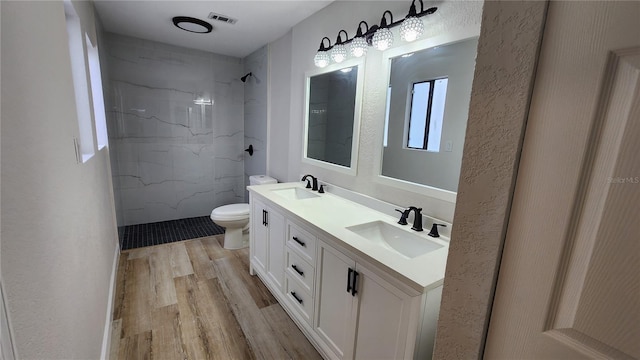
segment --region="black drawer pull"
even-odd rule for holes
[[[301,304],[303,303],[303,300],[298,297],[294,291],[291,291],[290,293],[295,299],[296,300]]]
[[[299,244],[304,247],[306,247],[306,246],[305,242],[304,242],[300,240],[295,236],[292,237],[294,241],[295,241]]]
[[[291,266],[300,276],[304,276],[304,272],[298,269],[299,268],[295,265],[291,265]]]
[[[357,294],[357,283],[359,274],[358,272],[354,270],[353,273],[353,279],[351,292],[352,296],[356,296],[354,295]]]
[[[349,268],[348,269],[347,286],[347,292],[350,293],[352,289],[352,282],[351,284],[352,278],[352,274],[354,271],[353,269]]]

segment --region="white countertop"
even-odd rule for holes
[[[421,292],[441,285],[444,278],[448,249],[448,242],[446,238],[432,238],[427,235],[428,231],[418,232],[410,230],[410,225],[402,226],[397,224],[398,219],[374,210],[330,193],[319,194],[315,192],[320,197],[296,200],[291,200],[272,192],[276,190],[297,187],[304,188],[303,182],[292,182],[265,185],[249,186],[248,190],[263,197],[277,205],[291,212],[300,218],[342,242],[345,247],[373,262],[378,263],[401,276],[400,280]],[[430,241],[440,244],[441,248],[411,259],[384,248],[369,241],[346,228],[350,226],[371,222],[377,220],[382,221],[410,232],[421,237],[426,241]]]

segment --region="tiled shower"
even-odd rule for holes
[[[242,59],[113,34],[106,34],[104,50],[107,72],[105,82],[106,106],[117,220],[122,232],[124,226],[204,216],[217,206],[245,201],[245,158],[244,99],[245,84],[239,80],[245,70]]]

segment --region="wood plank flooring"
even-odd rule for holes
[[[222,235],[125,251],[121,253],[117,271],[117,285],[112,330],[111,359],[321,359],[321,357],[257,277],[249,275],[249,249],[227,250],[221,247]]]

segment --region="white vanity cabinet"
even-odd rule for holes
[[[413,357],[413,349],[414,341],[408,336],[410,328],[418,326],[415,318],[413,324],[411,317],[412,311],[417,316],[420,311],[421,296],[414,291],[410,294],[384,279],[370,267],[358,262],[347,255],[345,250],[341,250],[321,240],[318,245],[317,298],[315,313],[315,330],[325,346],[330,350],[331,356],[340,359],[400,359]]]
[[[359,248],[349,246],[342,240],[300,216],[299,211],[289,210],[285,201],[275,197],[271,198],[253,190],[251,194],[251,243],[250,254],[251,272],[258,275],[309,340],[326,359],[430,359],[434,341],[442,284],[440,275],[423,288],[389,267],[382,265],[361,252]]]
[[[250,253],[252,274],[257,270],[266,275],[268,281],[272,283],[279,291],[283,291],[284,287],[284,280],[285,258],[284,246],[286,237],[285,232],[285,223],[284,216],[272,206],[268,205],[264,202],[252,196],[251,201]]]

